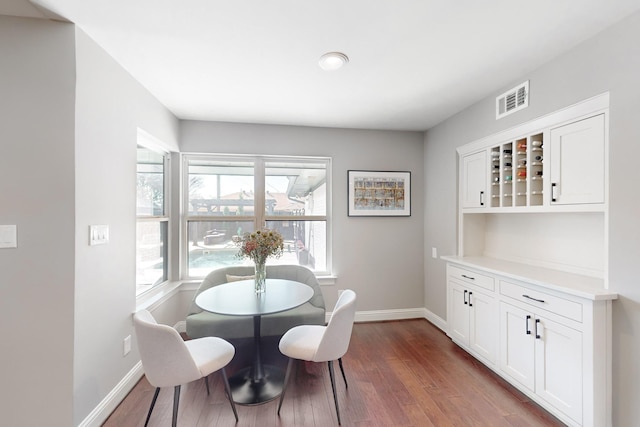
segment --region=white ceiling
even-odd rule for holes
[[[250,0],[31,0],[35,3],[77,24],[180,119],[375,129],[425,130],[479,100],[523,79],[535,68],[639,9],[639,0]],[[351,61],[345,68],[332,72],[322,71],[317,64],[319,57],[330,50],[347,53]],[[30,6],[25,0],[1,0],[0,11]]]

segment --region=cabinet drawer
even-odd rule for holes
[[[505,281],[500,281],[500,293],[511,298],[548,311],[582,323],[582,304],[524,286]]]
[[[478,273],[474,271],[468,270],[451,265],[448,265],[448,273],[450,277],[457,279],[463,282],[473,284],[482,288],[493,291],[494,289],[494,279],[490,276],[483,275]]]

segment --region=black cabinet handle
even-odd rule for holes
[[[463,296],[464,304],[466,305],[468,304],[467,299],[467,295],[468,291],[466,290],[464,290],[464,298]]]
[[[484,191],[480,191],[480,206],[484,206]]]
[[[529,327],[529,322],[531,318],[531,315],[527,315],[526,318],[526,334],[531,334],[531,331]]]
[[[556,203],[557,199],[555,196],[557,183],[551,183],[551,201]]]
[[[540,339],[541,337],[538,332],[538,324],[540,323],[540,319],[536,319],[535,322],[535,337],[536,339]]]
[[[473,292],[469,291],[469,306],[471,307],[473,306],[471,300],[472,293]]]
[[[476,280],[474,279],[476,278],[472,277],[462,274],[462,277],[470,280]]]
[[[522,296],[525,298],[541,303],[545,303],[545,300],[538,299],[528,296],[530,295],[523,294]]]

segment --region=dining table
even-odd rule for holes
[[[261,320],[263,315],[281,312],[295,308],[309,301],[314,295],[313,288],[303,283],[290,280],[266,278],[266,292],[256,293],[254,279],[236,281],[222,284],[209,288],[198,295],[195,301],[197,306],[206,311],[214,313],[232,316],[253,316],[253,360],[251,366],[243,368],[229,377],[229,382],[233,399],[237,404],[246,405],[254,405],[267,402],[277,397],[281,394],[284,382],[284,369],[271,365],[263,364],[261,350]]]

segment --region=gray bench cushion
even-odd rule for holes
[[[253,274],[253,267],[245,266],[234,266],[214,270],[204,279],[197,291],[188,313],[186,321],[186,330],[188,337],[197,338],[208,336],[215,336],[228,339],[253,337],[253,316],[231,316],[212,313],[201,310],[195,303],[195,297],[204,290],[227,282],[227,275],[246,276]],[[296,265],[278,265],[276,266],[267,266],[267,278],[294,280],[311,286],[314,290],[314,294],[310,301],[296,308],[282,312],[262,316],[261,325],[261,336],[277,336],[282,335],[292,327],[304,324],[310,324],[325,325],[325,305],[318,281],[312,271],[305,267]]]

